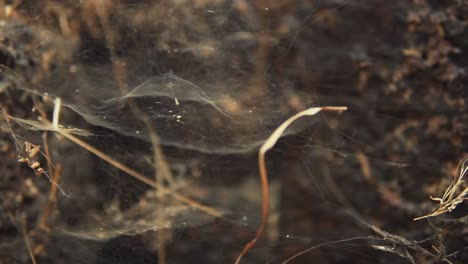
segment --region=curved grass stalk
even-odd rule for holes
[[[268,177],[266,167],[265,156],[267,151],[273,148],[283,133],[293,122],[301,117],[306,116],[312,116],[316,114],[321,111],[334,111],[341,112],[347,110],[347,107],[327,106],[329,107],[313,107],[300,112],[291,117],[281,124],[270,136],[260,148],[258,154],[258,164],[261,182],[262,190],[262,219],[261,223],[256,232],[254,238],[245,245],[242,251],[235,261],[236,264],[240,263],[241,259],[249,250],[253,248],[256,243],[263,233],[265,228],[268,221],[269,213],[269,194]]]

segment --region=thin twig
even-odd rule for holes
[[[324,246],[341,243],[357,240],[368,240],[371,238],[367,237],[352,237],[354,238],[350,238],[337,240],[321,243],[317,245],[315,245],[299,252],[289,258],[283,262],[281,263],[284,264],[285,264],[296,258],[309,252],[313,250]]]
[[[52,171],[52,166],[50,150],[48,142],[48,132],[46,131],[43,135],[43,140],[45,155],[47,158],[47,166],[49,173],[51,173],[52,180],[50,189],[47,204],[41,214],[38,225],[39,229],[46,231],[51,231],[47,224],[47,221],[56,202],[57,187],[54,183],[53,185],[52,182],[58,183],[60,179],[61,169],[61,165],[59,164],[56,166],[54,171]]]
[[[39,228],[40,229],[48,232],[50,229],[47,224],[47,220],[48,220],[55,206],[57,201],[56,197],[57,193],[57,185],[51,184],[51,188],[50,189],[48,198],[48,202],[42,213],[40,217],[38,226]],[[53,173],[52,178],[53,176],[53,181],[57,182],[60,180],[61,172],[61,164],[57,164]]]
[[[71,141],[77,144],[88,151],[122,171],[137,179],[142,182],[156,189],[173,197],[183,203],[187,204],[204,212],[210,215],[217,217],[221,217],[222,213],[215,209],[204,205],[194,200],[180,194],[172,191],[169,189],[164,187],[149,179],[145,176],[138,172],[115,160],[106,154],[99,150],[86,143],[80,139],[66,132],[61,129],[60,128],[57,132]]]

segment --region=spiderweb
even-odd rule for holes
[[[76,10],[56,13],[59,31],[2,28],[12,40],[28,36],[36,52],[60,50],[50,65],[43,61],[36,73],[22,79],[18,70],[17,89],[32,101],[35,112],[25,116],[14,112],[12,106],[4,106],[3,130],[13,134],[19,152],[24,152],[25,142],[50,147],[50,153],[37,156],[49,179],[37,180],[41,190],[48,190],[50,182],[58,186],[57,208],[50,220],[52,241],[65,245],[57,251],[67,256],[76,248],[82,258],[76,262],[151,262],[166,252],[170,263],[183,263],[188,255],[193,262],[217,263],[232,262],[260,224],[261,187],[258,174],[257,151],[273,131],[292,115],[309,107],[329,105],[348,105],[349,111],[343,115],[321,114],[294,122],[266,157],[271,186],[269,222],[263,239],[245,258],[246,264],[283,261],[302,252],[306,264],[312,260],[330,263],[360,260],[374,262],[384,254],[387,261],[413,260],[413,252],[432,257],[437,253],[425,251],[438,241],[433,237],[420,243],[384,232],[387,228],[401,235],[412,230],[412,219],[431,210],[430,204],[423,202],[429,192],[436,193],[435,183],[453,174],[450,160],[460,157],[462,151],[447,153],[446,138],[452,138],[452,149],[462,131],[437,114],[443,106],[454,120],[462,113],[454,98],[448,96],[447,105],[436,99],[445,92],[437,90],[429,95],[419,85],[413,92],[423,100],[413,105],[405,86],[413,76],[400,54],[407,43],[391,43],[383,32],[393,30],[368,10],[378,10],[379,3],[372,4],[348,1],[277,1],[195,1],[120,2],[113,7],[105,1],[89,1],[74,7],[58,4],[48,10]],[[146,183],[67,137],[64,132],[75,137],[151,182]],[[51,124],[57,97],[62,101],[59,119],[61,133]],[[180,195],[220,213],[210,214],[174,197]],[[391,14],[405,13],[406,4],[388,4]],[[412,239],[429,238],[430,226],[425,225]],[[71,14],[82,16],[76,27],[66,24],[74,20]],[[378,13],[396,23],[398,16],[388,16],[385,10]],[[56,167],[62,168],[59,181],[54,181]],[[80,31],[67,37],[67,29]],[[429,141],[438,142],[436,148],[429,147]],[[355,33],[356,25],[367,25]],[[421,153],[429,153],[424,160],[419,159]],[[447,161],[439,160],[446,153]],[[422,191],[420,182],[426,182]]]

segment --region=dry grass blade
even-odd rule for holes
[[[26,217],[23,215],[22,214],[21,221],[21,231],[23,236],[24,242],[25,240],[26,247],[32,263],[35,264],[37,263],[35,257],[34,253],[32,249],[31,241],[30,241],[27,229],[26,222]]]
[[[418,220],[436,216],[449,212],[453,211],[459,204],[468,199],[468,187],[462,188],[465,183],[463,179],[468,173],[468,159],[465,159],[459,163],[457,171],[458,171],[457,175],[446,190],[441,198],[435,198],[431,196],[431,199],[440,203],[430,214],[420,217],[413,219]]]
[[[57,132],[71,141],[82,147],[100,158],[113,166],[135,178],[144,183],[149,185],[163,193],[167,193],[177,200],[183,203],[187,204],[204,212],[210,215],[217,217],[222,217],[222,213],[215,209],[204,205],[198,202],[162,186],[146,177],[138,172],[115,160],[106,154],[86,143],[78,138],[59,129]]]
[[[283,133],[293,122],[301,117],[306,116],[312,116],[316,114],[321,111],[334,111],[341,112],[347,110],[347,107],[313,107],[300,112],[291,117],[281,124],[270,136],[260,148],[258,154],[258,163],[261,181],[262,191],[262,220],[260,225],[257,230],[254,238],[249,242],[245,246],[240,254],[236,260],[236,264],[240,263],[241,258],[255,245],[257,241],[261,236],[265,228],[268,221],[269,211],[269,192],[268,179],[266,167],[265,162],[265,155],[268,150],[272,149]]]

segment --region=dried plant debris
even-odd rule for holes
[[[267,1],[261,0],[171,0],[150,1],[68,0],[0,1],[0,169],[0,263],[187,263],[234,263],[292,263],[468,263],[467,196],[466,107],[468,6],[464,1],[386,0]],[[328,105],[347,106],[346,114],[317,113],[324,110],[341,110],[345,108],[322,108]],[[312,119],[298,117],[317,114]]]
[[[418,220],[436,216],[451,212],[456,209],[457,206],[462,203],[466,200],[468,200],[468,188],[467,184],[463,178],[468,174],[468,159],[464,159],[464,160],[460,162],[457,169],[458,173],[454,178],[451,183],[447,188],[442,197],[438,198],[430,197],[433,201],[439,202],[439,205],[430,213],[424,216],[413,219]]]

